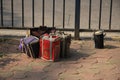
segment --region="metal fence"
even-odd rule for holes
[[[66,29],[65,21],[66,15],[65,17],[66,11],[66,4],[67,4],[66,0],[61,0],[63,4],[62,5],[62,28],[59,28],[55,26],[55,18],[56,12],[55,14],[56,8],[56,0],[52,0],[52,16],[51,14],[52,18],[52,25],[50,26],[54,27],[55,27],[60,30],[67,31],[75,31],[75,38],[77,39],[79,36],[79,32],[82,31],[91,31],[94,29],[91,26],[92,18],[91,20],[92,12],[92,1],[94,0],[89,0],[88,3],[87,2],[89,8],[88,9],[88,19],[85,20],[88,20],[88,25],[87,29],[81,28],[81,23],[80,23],[82,19],[81,20],[81,16],[82,10],[81,12],[82,7],[81,9],[82,0],[74,0],[75,4],[74,2],[75,7],[73,11],[74,11],[75,15],[74,16],[74,25],[73,27],[75,28],[71,28],[67,27]],[[22,25],[18,27],[15,26],[15,19],[14,21],[15,17],[14,19],[15,12],[14,14],[14,8],[18,6],[15,6],[14,4],[14,0],[9,1],[12,3],[10,5],[9,3],[11,10],[11,22],[10,27],[6,26],[5,27],[4,16],[5,16],[4,13],[5,15],[4,10],[4,6],[3,1],[5,0],[0,0],[0,14],[1,18],[0,21],[1,25],[0,28],[15,29],[24,29],[29,28],[25,26],[25,16],[26,18],[25,13],[25,0],[22,0],[21,3],[21,21]],[[107,30],[106,28],[105,31],[111,31],[118,32],[120,31],[120,27],[119,29],[115,29],[111,28],[112,19],[113,7],[113,1],[115,0],[108,0],[110,1],[108,11],[109,11],[109,15],[108,19],[109,21]],[[99,6],[98,4],[99,8],[99,13],[98,17],[99,15],[98,22],[98,27],[96,28],[101,29],[102,13],[103,5],[102,7],[103,1],[104,0],[98,0],[99,2]],[[35,0],[31,0],[32,6],[31,11],[32,9],[32,19],[31,24],[32,22],[32,27],[35,27],[35,12],[36,14],[35,7]],[[42,7],[41,5],[42,9],[42,21],[41,19],[42,24],[39,25],[45,26],[45,1],[46,1],[48,0],[43,0],[41,1]],[[51,25],[47,25],[49,26]]]

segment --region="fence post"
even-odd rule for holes
[[[100,0],[100,4],[99,15],[99,29],[101,29],[101,22],[102,10],[102,0]]]
[[[66,2],[67,1],[63,0],[63,30],[65,26],[65,6]]]
[[[112,18],[112,12],[113,0],[111,0],[110,3],[110,11],[109,24],[109,30],[111,30],[111,26]]]
[[[54,27],[55,23],[54,25],[55,21],[55,0],[53,0],[53,13],[52,18],[53,16],[52,20],[53,22],[52,23],[52,27]]]
[[[14,3],[13,5],[14,1],[12,0],[11,1],[11,16],[12,24],[12,28],[14,25]]]
[[[35,17],[34,13],[35,9],[34,11],[34,0],[32,0],[32,27],[35,27],[34,23],[36,21],[34,20],[35,18],[34,15]]]
[[[89,26],[89,29],[91,29],[91,14],[92,4],[92,0],[90,0],[89,3],[89,24],[88,22]]]
[[[24,27],[24,0],[22,0],[22,27]]]
[[[81,0],[75,0],[75,34],[74,32],[75,36],[74,34],[76,40],[80,39],[79,38],[79,34],[80,22],[80,6]]]
[[[44,26],[44,22],[45,14],[45,0],[42,0],[42,26]]]
[[[3,0],[0,0],[1,6],[1,25],[3,28],[4,23],[3,25]]]

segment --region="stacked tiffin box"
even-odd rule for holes
[[[30,35],[28,37],[21,39],[19,48],[30,57],[35,58],[39,58],[49,61],[57,61],[61,59],[62,58],[66,58],[69,54],[70,47],[71,41],[71,36],[70,34],[66,34],[63,32],[56,32],[56,29],[55,28],[41,27],[39,28],[31,28],[30,31]]]

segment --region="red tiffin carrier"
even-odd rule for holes
[[[60,38],[57,36],[53,35],[49,34],[51,35],[45,34],[44,35],[40,40],[40,55],[42,59],[50,61],[58,61],[59,60],[60,50]]]

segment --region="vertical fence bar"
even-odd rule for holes
[[[63,30],[65,27],[65,0],[63,0]]]
[[[45,10],[45,0],[42,0],[42,26],[44,26],[44,20],[45,14],[44,16]]]
[[[91,10],[92,0],[90,0],[89,5],[89,29],[91,29]]]
[[[1,26],[5,25],[3,23],[3,0],[0,0],[1,2]]]
[[[100,0],[100,5],[99,16],[99,29],[101,29],[101,19],[102,7],[102,0]]]
[[[22,0],[22,27],[24,27],[24,0]]]
[[[111,26],[112,16],[112,10],[113,0],[111,0],[110,5],[110,12],[109,23],[109,30],[111,30]]]
[[[32,27],[35,27],[34,22],[34,18],[35,20],[34,15],[34,0],[32,0]]]
[[[78,40],[79,38],[79,34],[80,22],[80,12],[81,4],[81,0],[75,0],[75,39]]]
[[[55,17],[55,0],[53,0],[53,18],[52,22],[53,20],[52,27],[54,27]]]
[[[13,5],[13,0],[11,0],[11,15],[12,27],[14,26],[14,5],[13,7],[14,3]]]

